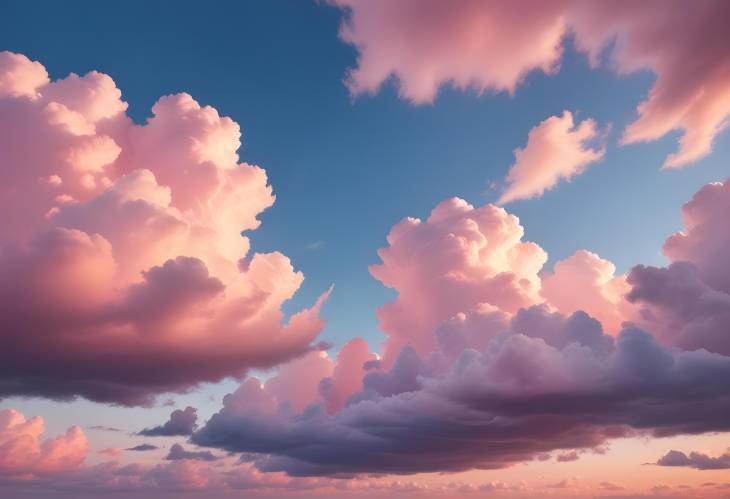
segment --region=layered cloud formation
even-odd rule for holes
[[[448,84],[460,89],[514,92],[530,72],[537,71],[552,74],[558,71],[566,38],[572,37],[576,48],[587,55],[592,65],[604,64],[621,75],[649,69],[657,76],[647,98],[637,108],[638,118],[624,130],[623,142],[630,143],[655,140],[676,129],[683,132],[677,152],[666,157],[664,167],[681,167],[706,155],[711,150],[713,138],[725,127],[730,110],[730,57],[727,51],[730,35],[726,27],[730,6],[722,0],[703,0],[689,3],[681,0],[626,2],[619,5],[595,1],[567,0],[536,2],[531,0],[486,2],[478,0],[461,0],[445,3],[438,0],[392,2],[387,0],[330,0],[346,12],[340,31],[341,38],[356,47],[359,54],[357,64],[347,75],[347,84],[352,94],[374,93],[391,77],[397,80],[399,95],[417,104],[433,102],[440,86]],[[601,61],[606,53],[608,61]]]
[[[257,215],[275,202],[263,168],[239,162],[240,130],[236,123],[185,94],[164,96],[153,106],[153,116],[143,125],[134,124],[125,113],[127,106],[111,78],[96,71],[51,82],[43,66],[21,55],[3,51],[0,55],[0,159],[5,177],[0,189],[0,211],[5,214],[0,230],[0,335],[5,346],[0,353],[0,396],[30,394],[64,399],[78,395],[94,400],[131,405],[149,403],[157,393],[184,390],[202,382],[243,375],[249,367],[267,367],[306,353],[323,325],[317,314],[322,300],[283,323],[280,305],[295,293],[304,278],[281,253],[249,253],[249,240],[241,233],[258,228]]]
[[[711,272],[712,282],[703,281],[701,269],[711,265],[729,230],[717,224],[730,198],[730,182],[705,186],[684,208],[688,231],[671,236],[664,247],[670,257],[680,239],[690,260],[674,262],[668,269],[635,267],[628,276],[616,276],[614,265],[585,250],[556,264],[552,272],[540,273],[547,256],[536,244],[522,241],[522,228],[515,216],[496,206],[473,207],[456,198],[438,204],[427,220],[404,219],[388,235],[389,246],[380,250],[381,263],[370,268],[374,276],[398,292],[397,298],[378,310],[382,330],[387,334],[382,358],[349,365],[354,374],[362,370],[362,380],[339,411],[326,403],[327,377],[305,407],[299,394],[269,388],[278,385],[276,377],[263,384],[253,377],[224,399],[223,408],[192,436],[193,443],[242,453],[260,470],[300,476],[347,476],[371,473],[410,473],[500,468],[551,454],[561,462],[585,449],[602,449],[612,438],[643,435],[665,436],[730,430],[726,415],[730,405],[726,387],[730,374],[725,283]],[[292,378],[305,359],[283,367],[280,376]],[[302,375],[301,393],[315,393],[316,381]],[[343,356],[333,371],[345,368]],[[589,313],[607,322],[606,328]]]

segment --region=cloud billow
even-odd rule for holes
[[[139,432],[139,435],[146,436],[183,436],[192,434],[197,427],[197,409],[189,406],[182,410],[178,409],[171,413],[168,421],[161,425],[154,427],[144,429]]]
[[[557,453],[562,461],[587,449],[601,449],[613,438],[636,436],[669,436],[730,430],[730,397],[726,389],[730,371],[724,323],[728,284],[716,274],[699,271],[716,264],[714,259],[726,240],[727,227],[714,223],[730,196],[729,182],[708,185],[683,209],[690,229],[681,236],[692,239],[690,261],[675,261],[666,269],[636,266],[628,275],[615,275],[615,266],[586,250],[556,264],[552,273],[540,271],[547,257],[538,245],[522,241],[522,229],[517,219],[497,206],[474,208],[459,199],[446,200],[434,209],[427,220],[405,219],[390,232],[387,247],[379,251],[382,262],[370,268],[374,276],[397,291],[397,297],[378,311],[382,329],[387,335],[382,358],[350,365],[361,380],[339,409],[326,406],[325,391],[309,397],[309,405],[291,405],[286,391],[268,389],[275,376],[264,384],[251,377],[224,399],[224,405],[190,439],[198,445],[245,453],[260,471],[282,471],[295,476],[347,476],[361,474],[396,474],[500,468]],[[610,330],[584,310],[583,306],[611,323]]]
[[[0,225],[0,338],[7,347],[0,350],[0,396],[39,396],[63,400],[81,396],[91,400],[126,405],[149,405],[161,393],[184,391],[204,382],[243,376],[249,368],[266,368],[307,353],[323,324],[317,313],[326,294],[311,308],[299,311],[286,322],[280,306],[298,290],[304,277],[281,252],[252,253],[246,233],[259,227],[258,215],[273,204],[275,199],[263,168],[239,162],[240,130],[238,124],[185,93],[160,97],[145,124],[136,125],[129,117],[120,91],[110,77],[95,71],[51,81],[43,65],[17,53],[0,52],[0,145],[3,182],[0,186],[0,211],[6,215]]]

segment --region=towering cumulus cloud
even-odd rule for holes
[[[664,436],[730,430],[730,397],[726,389],[730,368],[727,346],[727,296],[720,285],[704,283],[701,270],[726,240],[728,229],[713,222],[724,211],[728,183],[705,186],[685,208],[685,215],[692,214],[687,232],[669,238],[667,249],[681,241],[692,261],[675,262],[669,269],[634,268],[628,277],[615,275],[613,264],[585,250],[557,263],[552,272],[539,274],[547,255],[535,244],[522,241],[522,229],[517,218],[496,206],[473,207],[456,198],[440,203],[425,221],[407,218],[394,227],[388,237],[389,246],[378,252],[383,262],[370,268],[374,276],[397,291],[398,297],[379,310],[382,330],[387,334],[383,359],[354,363],[351,375],[361,372],[362,380],[341,406],[331,406],[325,396],[330,381],[320,382],[320,395],[300,410],[265,384],[251,378],[224,400],[223,408],[192,436],[193,443],[243,453],[261,471],[283,471],[291,475],[347,476],[360,473],[409,473],[499,468],[552,454],[559,462],[573,459],[583,449],[601,449],[610,439],[628,436]],[[348,356],[340,355],[334,377]],[[606,328],[589,313],[608,323]]]
[[[354,95],[376,91],[388,78],[395,77],[401,96],[417,104],[433,102],[440,85],[449,84],[461,89],[471,88],[479,92],[491,90],[513,92],[531,71],[539,71],[550,74],[558,71],[565,40],[572,37],[576,48],[587,55],[592,65],[599,65],[603,52],[608,50],[609,67],[622,75],[650,68],[657,76],[647,99],[638,106],[638,118],[625,129],[622,141],[627,143],[655,140],[674,130],[683,130],[678,151],[666,158],[665,167],[681,167],[706,155],[711,150],[713,138],[724,128],[730,109],[730,32],[726,27],[730,6],[725,0],[671,1],[606,2],[574,0],[540,1],[529,0],[509,1],[456,0],[451,2],[412,0],[393,2],[386,0],[330,0],[346,12],[340,31],[341,38],[356,47],[359,53],[357,66],[348,73],[347,84]]]
[[[518,219],[501,208],[491,205],[475,208],[461,199],[452,198],[437,205],[426,220],[406,218],[393,227],[387,238],[389,246],[377,252],[383,262],[369,268],[374,277],[398,292],[398,298],[378,310],[381,328],[388,336],[384,353],[386,363],[391,364],[404,345],[411,345],[421,356],[432,353],[436,344],[434,328],[457,313],[466,312],[479,304],[488,304],[510,313],[537,302],[539,298],[539,278],[537,274],[547,259],[546,253],[536,244],[522,241],[523,231]]]
[[[249,253],[249,239],[241,234],[259,227],[258,215],[275,201],[263,169],[239,161],[240,131],[237,123],[183,94],[162,97],[153,107],[153,116],[143,125],[134,124],[125,114],[127,105],[110,77],[95,72],[51,82],[42,65],[16,53],[2,52],[0,56],[0,168],[4,174],[0,190],[0,295],[0,395],[34,395],[63,398],[80,395],[90,399],[131,405],[149,403],[156,393],[185,390],[201,382],[243,375],[249,367],[267,367],[306,353],[323,324],[317,315],[323,296],[313,308],[299,312],[283,325],[280,305],[296,292],[304,278],[281,253]]]

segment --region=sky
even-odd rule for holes
[[[5,0],[0,9],[0,208],[5,215],[0,234],[0,332],[7,347],[0,358],[0,482],[9,497],[85,497],[113,491],[131,497],[173,497],[177,495],[291,497],[723,497],[730,485],[727,382],[730,378],[730,269],[727,265],[729,184],[730,40],[724,28],[730,13],[722,1],[644,1],[609,9],[606,2],[335,1],[278,1],[264,2],[126,2],[123,7],[90,1],[38,4]]]

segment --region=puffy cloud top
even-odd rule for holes
[[[197,427],[197,409],[189,406],[183,410],[177,409],[171,413],[168,421],[161,425],[154,427],[145,429],[139,432],[140,435],[147,436],[173,436],[190,435]]]
[[[730,274],[727,269],[726,255],[730,246],[730,230],[726,222],[726,215],[730,206],[730,178],[724,182],[711,183],[701,188],[683,208],[686,229],[669,237],[664,244],[664,251],[673,263],[664,268],[637,266],[627,275],[631,290],[627,296],[640,310],[634,320],[650,329],[665,343],[689,349],[703,348],[730,356]]]
[[[263,385],[252,377],[224,399],[223,408],[190,437],[195,444],[241,453],[261,471],[282,472],[295,476],[345,476],[388,473],[402,474],[499,468],[553,454],[559,462],[574,460],[586,449],[602,449],[610,439],[631,436],[665,436],[730,430],[725,415],[730,408],[726,387],[730,371],[727,343],[727,294],[702,281],[703,258],[675,262],[667,269],[636,267],[626,276],[617,276],[612,263],[585,249],[556,264],[552,272],[539,273],[547,255],[535,244],[523,242],[518,219],[492,204],[477,209],[460,200],[451,199],[439,204],[425,221],[409,218],[395,225],[388,236],[388,246],[378,252],[383,262],[370,268],[373,275],[399,293],[396,299],[378,311],[386,338],[384,358],[364,361],[366,350],[350,359],[344,348],[330,377],[320,382],[320,395],[298,411],[268,387],[276,377]],[[332,381],[349,362],[349,376],[361,378],[343,404],[332,405],[327,397]],[[712,202],[700,218],[712,220],[724,204]],[[725,229],[717,226],[718,234],[706,238],[708,245],[725,240]],[[301,375],[305,392],[313,380]]]
[[[87,456],[89,446],[83,431],[77,426],[69,428],[66,433],[58,437],[42,440],[41,436],[45,431],[43,418],[37,417],[26,419],[23,414],[14,409],[0,410],[0,475],[21,476],[39,476],[70,471],[78,468]]]
[[[427,220],[406,218],[392,228],[387,239],[389,245],[377,252],[383,262],[370,267],[371,274],[385,285],[398,291],[397,299],[377,310],[382,329],[388,336],[384,354],[386,363],[391,363],[402,347],[409,343],[423,356],[432,352],[435,344],[434,328],[442,322],[481,303],[487,303],[511,313],[522,307],[531,305],[539,300],[539,278],[537,274],[547,259],[546,253],[535,243],[521,241],[524,232],[518,219],[501,208],[491,205],[475,208],[459,198],[452,198],[436,206]]]
[[[688,455],[680,451],[672,450],[659,459],[656,464],[660,466],[677,467],[690,467],[702,470],[707,470],[730,469],[730,451],[716,457],[712,457],[700,452],[692,452]]]
[[[2,52],[0,56],[0,164],[5,178],[0,188],[0,210],[7,215],[0,227],[0,336],[7,347],[0,352],[0,395],[38,395],[64,399],[79,395],[95,400],[129,404],[147,404],[160,392],[185,390],[201,382],[243,375],[249,367],[267,367],[306,353],[323,324],[317,315],[321,301],[282,324],[281,304],[296,292],[304,278],[280,252],[251,254],[249,240],[242,232],[258,228],[258,214],[275,202],[263,168],[239,162],[240,130],[235,122],[186,94],[164,96],[153,106],[153,115],[145,124],[135,125],[125,114],[127,106],[111,77],[95,72],[50,82],[42,65],[16,53]]]

